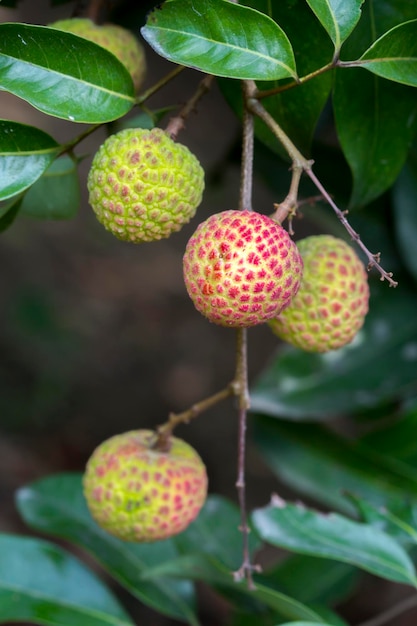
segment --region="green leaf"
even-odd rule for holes
[[[193,610],[193,589],[188,581],[173,582],[162,578],[149,582],[143,580],[142,575],[148,568],[176,557],[178,553],[174,543],[168,540],[150,544],[139,544],[124,542],[113,537],[98,527],[89,514],[82,492],[81,476],[77,474],[61,474],[41,480],[19,490],[17,494],[17,507],[24,520],[34,529],[64,538],[77,544],[89,551],[118,582],[144,603],[165,614],[197,626],[198,622]]]
[[[361,497],[378,506],[383,506],[392,501],[397,502],[408,499],[417,503],[417,474],[415,470],[378,453],[370,446],[349,440],[318,424],[306,424],[286,422],[265,417],[255,417],[254,439],[264,460],[283,483],[308,497],[348,514],[356,514],[356,509],[343,494],[347,492]]]
[[[358,570],[352,566],[348,564],[310,556],[296,554],[290,556],[282,561],[271,571],[266,572],[264,578],[268,579],[268,585],[276,589],[277,588],[286,593],[296,596],[299,601],[310,605],[319,603],[327,605],[333,605],[347,599],[358,582]]]
[[[343,3],[338,0],[307,0],[309,5],[330,37],[335,47],[336,52],[339,50],[342,44],[347,38],[353,30],[361,17],[361,6],[365,0],[343,0]]]
[[[361,443],[367,447],[374,449],[378,454],[389,456],[405,465],[412,467],[416,466],[417,462],[417,439],[414,434],[417,432],[417,410],[416,399],[414,398],[411,406],[404,407],[399,414],[395,412],[394,419],[384,420],[373,429],[361,438]]]
[[[192,0],[169,0],[149,14],[147,23],[141,30],[141,34],[157,53],[173,62],[219,76],[238,79],[275,80],[286,77],[296,77],[296,70],[292,47],[286,35],[276,23],[265,15],[249,8],[223,0],[199,0],[198,5]]]
[[[417,300],[416,292],[408,286],[404,276],[395,290],[389,290],[387,284],[379,281],[371,286],[370,310],[363,328],[352,343],[344,348],[319,355],[292,348],[281,349],[270,365],[263,372],[251,391],[251,410],[273,416],[302,420],[310,419],[319,420],[333,418],[343,413],[375,407],[387,402],[400,399],[414,393],[417,387],[417,319],[415,315]]]
[[[393,184],[405,163],[416,128],[417,101],[415,92],[412,88],[375,77],[371,78],[361,69],[355,68],[337,69],[333,99],[336,127],[341,146],[352,172],[353,178],[353,189],[350,203],[351,207],[363,206],[379,196]],[[356,132],[359,127],[361,132]]]
[[[40,177],[57,155],[59,146],[55,140],[42,130],[25,124],[7,120],[0,120],[0,201],[7,199],[22,192],[29,187]]]
[[[353,496],[349,497],[356,507],[363,521],[382,530],[391,536],[408,551],[417,544],[417,530],[415,530],[416,522],[417,507],[403,502],[399,508],[394,512],[391,508],[374,506],[364,499]]]
[[[13,23],[0,24],[0,89],[6,90],[27,101],[34,107],[47,114],[75,122],[92,123],[102,123],[121,117],[131,109],[134,103],[134,93],[132,80],[127,70],[113,55],[101,47],[85,39],[69,33],[41,26]]]
[[[23,198],[23,194],[15,196],[9,200],[0,202],[0,233],[8,229],[14,221],[18,214],[22,203]]]
[[[412,20],[402,24],[398,25],[383,35],[360,57],[361,65],[373,73],[384,78],[407,85],[417,87],[417,20]]]
[[[197,519],[183,532],[174,539],[181,553],[191,553],[202,552],[215,559],[233,571],[240,566],[242,558],[242,538],[239,528],[241,523],[240,512],[237,506],[220,496],[211,495],[207,500]],[[252,553],[259,549],[261,544],[253,532],[249,538],[249,548]]]
[[[352,521],[336,513],[325,514],[316,512],[301,505],[292,505],[275,497],[270,506],[255,510],[251,517],[257,532],[266,542],[295,552],[333,559],[351,564],[386,579],[417,586],[417,580],[413,564],[405,551],[388,534],[368,525]]]
[[[39,179],[28,190],[24,196],[20,214],[41,219],[71,219],[76,215],[80,202],[80,189],[76,162],[68,156],[64,155],[54,161]]]
[[[0,593],[1,621],[29,621],[34,624],[77,626],[129,626],[133,623],[108,589],[83,564],[60,548],[46,541],[7,534],[0,534]]]
[[[257,602],[274,610],[285,618],[314,620],[316,624],[321,622],[320,616],[312,609],[306,606],[289,596],[262,584],[262,576],[256,576],[256,585],[254,590],[249,589],[245,579],[239,582],[234,580],[229,569],[224,566],[220,561],[202,553],[194,553],[163,564],[147,571],[145,575],[147,580],[164,576],[186,578],[203,581],[224,592],[229,602],[233,601],[240,605],[245,601]]]
[[[393,188],[392,196],[394,212],[393,212],[396,236],[399,252],[405,265],[416,280],[417,278],[417,255],[410,253],[414,248],[415,243],[417,236],[417,212],[416,208],[417,186],[417,171],[406,164],[399,176]]]
[[[332,83],[332,72],[326,72],[292,89],[288,89],[262,99],[262,103],[300,150],[305,154],[309,154],[313,137],[319,117],[328,98]],[[276,2],[272,3],[267,0],[246,0],[245,4],[257,9],[262,10],[284,28],[294,48],[296,64],[300,76],[307,75],[331,61],[333,52],[331,43],[304,0],[295,0],[291,2]],[[288,156],[278,140],[262,121],[255,118],[255,135],[270,148],[288,161]],[[242,116],[242,101],[240,85],[235,81],[225,80],[220,83],[223,93],[237,114]],[[281,82],[257,82],[259,90],[270,90],[286,84],[288,80]],[[298,28],[301,21],[304,29]]]

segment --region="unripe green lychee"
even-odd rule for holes
[[[304,262],[304,272],[299,291],[288,308],[269,322],[274,333],[284,340],[304,350],[312,352],[324,352],[340,348],[351,342],[363,324],[368,311],[369,295],[368,275],[364,266],[354,250],[344,241],[329,235],[317,235],[300,240],[297,244]]]
[[[186,146],[173,141],[166,132],[159,128],[150,130],[134,128],[123,130],[109,137],[101,146],[94,157],[88,176],[89,201],[99,221],[119,239],[136,243],[158,240],[169,236],[178,230],[193,217],[197,208],[201,201],[204,188],[204,172],[197,159]]]
[[[75,34],[91,41],[101,46],[113,54],[126,68],[131,75],[136,93],[142,85],[146,72],[146,63],[144,49],[132,32],[120,26],[114,24],[106,23],[102,25],[98,25],[88,18],[70,18],[54,22],[49,26],[57,29]]]
[[[288,305],[298,290],[303,270],[303,262],[296,246],[285,229],[268,216],[252,211],[228,210],[211,216],[199,225],[187,244],[183,260],[183,271],[186,288],[197,310],[217,325],[235,327],[247,327],[262,323],[275,316]]]
[[[204,464],[197,452],[188,444],[182,440],[171,436],[168,441],[169,449],[165,451],[160,450],[155,447],[157,436],[155,432],[148,430],[136,430],[113,436],[98,446],[88,461],[83,479],[84,494],[91,514],[99,526],[111,534],[123,540],[141,542],[150,542],[164,539],[181,532],[196,518],[206,499],[207,493],[207,476]]]

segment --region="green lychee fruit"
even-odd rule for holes
[[[49,26],[60,30],[73,33],[97,44],[109,51],[126,67],[132,78],[136,93],[140,88],[144,79],[146,71],[146,63],[144,49],[133,33],[126,29],[114,24],[106,23],[102,25],[98,25],[88,18],[70,18],[54,22]]]
[[[304,273],[299,291],[288,308],[269,322],[274,333],[284,340],[303,350],[311,352],[325,352],[343,347],[351,342],[363,324],[368,311],[369,299],[368,275],[363,264],[352,247],[342,240],[329,235],[309,236],[297,242],[304,264]]]
[[[169,449],[162,451],[154,447],[157,437],[156,433],[150,430],[136,430],[114,436],[100,444],[88,461],[83,479],[84,494],[91,514],[100,527],[122,540],[140,542],[150,542],[167,538],[183,531],[197,516],[206,499],[207,493],[207,476],[205,466],[197,452],[183,440],[173,437],[168,440]]]
[[[183,271],[186,288],[197,310],[215,324],[232,327],[249,327],[265,322],[287,307],[298,290],[303,270],[303,262],[296,246],[285,229],[268,216],[252,211],[227,210],[210,216],[207,220],[200,224],[188,242],[183,259]]]
[[[119,239],[136,243],[158,240],[169,236],[178,230],[193,217],[201,201],[204,188],[204,172],[197,159],[186,146],[172,140],[166,132],[159,128],[150,130],[135,128],[123,130],[109,137],[101,146],[94,157],[88,176],[89,201],[99,221]]]

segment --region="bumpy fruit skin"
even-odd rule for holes
[[[165,452],[155,450],[152,446],[156,439],[155,432],[148,430],[136,430],[114,436],[104,442],[94,451],[87,464],[83,479],[84,494],[92,516],[103,529],[122,540],[140,542],[150,542],[167,538],[183,531],[197,516],[206,499],[207,493],[207,476],[205,466],[196,451],[184,441],[174,437],[170,437],[171,448]]]
[[[248,327],[262,323],[275,316],[288,305],[297,292],[302,275],[303,263],[297,248],[286,230],[271,218],[253,211],[228,210],[211,216],[199,226],[188,242],[183,259],[183,271],[186,288],[197,310],[214,323],[230,327]]]
[[[99,221],[119,239],[136,243],[153,241],[168,237],[179,229],[193,217],[201,201],[204,188],[204,172],[197,159],[186,146],[175,142],[160,127],[150,130],[134,128],[123,130],[111,136],[104,142],[95,155],[88,175],[87,184],[89,192],[89,201]]]
[[[128,30],[117,25],[107,23],[99,26],[87,18],[70,18],[53,22],[50,27],[75,34],[91,41],[101,46],[116,56],[118,59],[126,68],[131,75],[136,93],[140,88],[144,79],[146,71],[146,63],[144,49],[135,36]]]
[[[363,324],[368,311],[369,299],[368,275],[363,264],[353,249],[344,241],[329,235],[317,235],[300,240],[297,244],[304,261],[304,273],[299,291],[288,308],[269,323],[274,333],[284,340],[305,351],[322,353],[340,348],[351,342]]]

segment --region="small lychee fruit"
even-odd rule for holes
[[[187,244],[183,260],[183,271],[186,288],[197,310],[215,324],[232,327],[249,327],[265,322],[287,307],[298,290],[303,270],[303,262],[296,246],[285,229],[268,216],[247,210],[227,210],[213,215],[199,225]]]
[[[70,32],[93,42],[111,52],[126,68],[131,75],[136,93],[140,88],[144,79],[146,71],[146,63],[144,49],[132,32],[118,25],[107,23],[100,25],[96,24],[91,20],[87,18],[69,18],[54,22],[48,26],[64,31]]]
[[[99,526],[111,534],[123,540],[139,542],[149,542],[165,539],[181,532],[196,518],[206,499],[207,493],[207,476],[205,466],[197,452],[183,440],[171,436],[168,440],[168,449],[161,450],[154,446],[157,439],[156,433],[150,430],[136,430],[114,436],[99,445],[88,460],[83,479],[84,494],[91,514]]]
[[[288,308],[268,323],[278,337],[306,351],[322,353],[340,348],[351,342],[363,324],[369,305],[369,289],[367,272],[362,262],[350,245],[340,239],[330,235],[309,236],[297,242],[304,264],[304,272],[299,291]]]
[[[89,192],[89,201],[99,221],[119,239],[136,243],[153,241],[168,237],[179,229],[193,217],[201,201],[204,188],[204,172],[199,162],[186,146],[172,140],[166,132],[159,128],[148,129],[132,128],[123,130],[107,138],[95,155],[88,175],[87,184]]]

